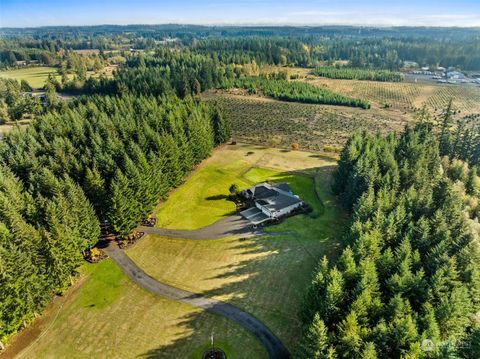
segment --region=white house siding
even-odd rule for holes
[[[256,207],[260,209],[263,213],[271,218],[277,218],[281,217],[290,213],[297,208],[301,207],[303,203],[304,202],[300,202],[284,208],[278,211],[271,211],[263,206],[261,205],[257,202],[258,203],[255,203]]]
[[[276,217],[279,217],[290,213],[297,208],[299,208],[302,204],[302,202],[300,202],[295,204],[294,204],[288,207],[286,207],[280,210],[276,213]]]

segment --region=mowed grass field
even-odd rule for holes
[[[0,358],[52,358],[105,358],[199,358],[198,353],[208,343],[211,331],[224,330],[222,338],[228,342],[220,342],[231,358],[242,358],[242,351],[254,358],[264,357],[264,350],[256,340],[240,327],[221,317],[209,314],[201,310],[152,295],[139,288],[125,276],[112,260],[106,260],[96,265],[86,265],[83,269],[84,283],[72,293],[67,293],[66,298],[50,307],[46,316],[35,330],[37,335],[35,341],[16,355],[11,349],[15,349],[15,339],[10,347]]]
[[[163,282],[200,294],[229,302],[255,315],[277,334],[291,351],[301,332],[301,324],[297,315],[301,307],[304,293],[314,267],[323,255],[334,257],[341,245],[340,240],[345,222],[345,216],[335,203],[329,189],[329,179],[334,163],[305,152],[288,152],[248,145],[228,146],[217,152],[162,205],[158,212],[159,226],[167,225],[171,228],[197,228],[207,225],[232,212],[234,205],[225,199],[230,184],[235,183],[244,188],[261,181],[287,182],[297,194],[313,207],[313,212],[308,215],[300,215],[289,218],[278,225],[267,228],[268,235],[254,238],[226,238],[218,240],[198,241],[149,236],[127,251],[128,255],[150,275]],[[218,336],[221,340],[223,329],[218,331]],[[251,358],[243,353],[242,358]]]
[[[32,88],[41,88],[44,86],[47,79],[50,74],[55,75],[60,81],[60,77],[57,72],[57,69],[53,67],[39,66],[34,67],[29,67],[11,70],[4,71],[0,71],[0,77],[13,78],[19,81],[26,80]]]
[[[239,144],[218,149],[158,209],[159,222],[167,224],[172,228],[198,228],[232,212],[232,206],[223,198],[232,182],[242,187],[264,180],[288,182],[315,210],[308,215],[298,215],[268,229],[268,235],[249,239],[235,238],[199,241],[147,236],[127,251],[128,255],[149,274],[160,280],[194,292],[228,301],[250,312],[263,321],[279,336],[288,348],[292,349],[301,332],[300,323],[297,316],[307,284],[310,280],[313,269],[323,255],[336,256],[341,245],[340,240],[346,218],[335,202],[329,190],[330,173],[335,163],[306,152],[285,152],[275,149]],[[229,358],[245,358],[262,359],[267,357],[266,351],[255,338],[233,322],[191,307],[154,296],[137,287],[121,272],[110,259],[95,265],[86,265],[82,271],[84,284],[77,289],[69,291],[64,299],[55,303],[41,321],[41,326],[34,342],[19,354],[17,358],[200,358],[203,350],[208,346],[210,334],[214,332],[217,344],[225,350]],[[183,203],[180,211],[177,202]],[[11,348],[15,349],[15,339]]]

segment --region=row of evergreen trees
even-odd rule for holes
[[[366,80],[370,81],[391,82],[401,82],[403,79],[403,75],[399,72],[392,71],[386,70],[379,70],[359,68],[326,66],[315,68],[314,73],[319,76],[335,79],[345,79]]]
[[[24,326],[50,298],[52,293],[64,289],[82,261],[82,251],[92,247],[99,238],[99,222],[108,224],[111,232],[120,235],[127,235],[151,212],[159,199],[165,196],[171,188],[178,185],[187,172],[209,155],[215,145],[223,143],[230,137],[229,123],[221,111],[214,106],[195,101],[191,98],[180,100],[174,96],[161,98],[127,95],[121,96],[87,97],[76,101],[60,112],[53,111],[36,120],[28,128],[14,130],[6,136],[0,145],[0,154],[3,161],[0,174],[0,340]]]
[[[5,165],[0,165],[0,172],[0,342],[10,334],[25,326],[51,298],[52,294],[64,290],[71,282],[72,278],[83,259],[82,251],[97,242],[100,230],[99,223],[92,206],[79,185],[67,175],[55,176],[49,169],[38,167],[36,171],[29,173],[29,182],[22,182],[16,174]],[[27,148],[29,143],[23,143],[21,147]]]
[[[238,79],[224,82],[223,88],[245,88],[251,93],[255,93],[260,92],[269,97],[284,101],[299,102],[304,103],[334,105],[340,106],[359,107],[365,109],[371,108],[369,102],[361,99],[357,99],[345,96],[334,92],[305,82],[274,79],[268,79],[264,77],[245,77]]]
[[[428,123],[421,123],[414,129],[408,128],[399,138],[393,134],[386,137],[357,134],[350,139],[343,150],[335,176],[333,189],[347,209],[352,210],[353,218],[347,236],[348,245],[336,262],[331,263],[325,258],[321,261],[308,291],[303,316],[306,328],[295,355],[299,358],[474,358],[480,357],[480,255],[478,234],[473,231],[459,195],[453,189],[452,181],[442,170],[437,137]]]

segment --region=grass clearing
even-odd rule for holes
[[[315,211],[307,215],[300,215],[289,218],[278,225],[269,227],[267,236],[253,238],[226,238],[218,240],[200,241],[148,236],[126,253],[151,276],[175,286],[197,293],[229,302],[255,315],[277,334],[289,349],[293,349],[294,344],[300,335],[301,327],[297,314],[302,302],[305,289],[314,267],[323,254],[334,258],[340,246],[339,239],[345,223],[345,216],[335,203],[329,189],[329,177],[334,163],[304,152],[285,152],[280,150],[249,145],[227,146],[217,152],[196,172],[159,208],[159,221],[167,215],[170,228],[182,228],[183,224],[194,223],[184,218],[194,218],[200,210],[195,226],[200,227],[230,213],[231,208],[224,207],[222,214],[216,204],[221,204],[230,184],[235,181],[242,188],[266,180],[289,183],[293,190],[311,205]],[[215,179],[223,165],[234,170],[227,181],[212,186],[205,178]],[[182,212],[170,202],[184,203]],[[316,188],[321,187],[321,200],[317,197]],[[219,199],[213,201],[205,199],[212,196]]]
[[[19,81],[24,80],[28,82],[31,87],[36,88],[42,88],[45,84],[47,79],[50,74],[55,75],[59,81],[61,77],[57,74],[57,69],[53,67],[41,66],[34,67],[28,67],[17,69],[2,71],[0,71],[0,77],[12,78]]]
[[[195,228],[210,223],[231,212],[232,208],[224,198],[232,181],[243,187],[265,180],[288,182],[298,194],[314,207],[314,213],[292,217],[275,226],[269,227],[267,235],[250,239],[228,238],[217,240],[198,241],[148,236],[127,251],[128,255],[150,275],[167,283],[205,295],[224,300],[250,312],[264,322],[291,350],[300,334],[301,324],[297,317],[307,283],[319,258],[324,255],[335,256],[340,246],[339,240],[346,216],[335,204],[329,189],[328,178],[334,162],[307,152],[290,152],[253,145],[239,144],[218,149],[198,170],[159,207],[159,219],[167,221],[172,228],[180,228],[185,225]],[[133,284],[110,259],[95,265],[86,265],[81,269],[86,282],[75,292],[69,295],[59,310],[51,310],[42,323],[40,336],[17,358],[197,358],[209,344],[210,333],[214,332],[217,344],[233,359],[264,359],[268,355],[259,342],[242,328],[226,319],[189,306],[151,295]],[[316,188],[322,190],[320,202],[317,197]]]
[[[77,292],[65,301],[62,307],[54,309],[40,329],[42,333],[31,345],[17,355],[16,358],[48,359],[53,358],[183,358],[198,358],[195,354],[205,346],[212,331],[216,332],[220,342],[228,343],[225,348],[230,358],[244,358],[243,353],[251,358],[262,358],[266,356],[263,347],[249,334],[240,327],[224,318],[213,315],[192,307],[154,296],[144,291],[131,282],[110,259],[95,265],[86,265],[82,271],[87,277],[85,282]],[[0,358],[8,358],[9,353],[8,349]]]

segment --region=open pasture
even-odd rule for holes
[[[44,86],[47,79],[50,74],[54,75],[60,81],[60,77],[57,72],[57,69],[53,67],[41,66],[34,67],[29,67],[23,68],[4,71],[0,71],[0,77],[12,78],[19,81],[24,80],[28,82],[31,87],[36,88],[41,88]]]

